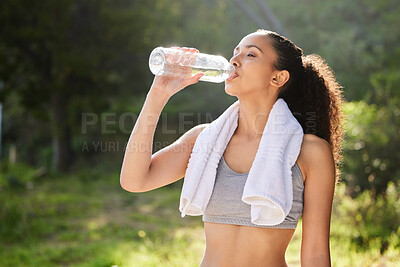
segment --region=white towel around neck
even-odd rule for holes
[[[257,152],[246,181],[241,201],[251,205],[251,222],[258,225],[276,225],[282,222],[290,211],[293,199],[292,178],[291,168],[295,163],[299,154],[304,134],[301,126],[289,109],[286,102],[280,98],[274,104],[270,112]],[[182,218],[186,215],[196,216],[203,215],[213,191],[218,164],[232,136],[238,125],[239,107],[239,101],[236,101],[215,120],[204,128],[197,138],[190,157],[185,176],[181,194],[179,208]]]

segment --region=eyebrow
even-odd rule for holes
[[[252,47],[256,48],[262,53],[264,52],[257,46],[252,44],[250,45],[245,46],[245,48],[252,48]],[[233,50],[235,51],[239,50],[239,47],[237,47]]]

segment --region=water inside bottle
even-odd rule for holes
[[[194,75],[198,73],[204,73],[204,77],[203,75],[200,79],[202,81],[215,82],[217,83],[225,81],[230,75],[231,75],[229,71],[220,69],[203,68],[197,67],[192,67],[192,75]]]

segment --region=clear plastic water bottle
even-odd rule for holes
[[[177,48],[171,48],[157,47],[151,52],[149,60],[149,65],[151,72],[155,75],[161,75],[179,77],[185,78],[190,77],[198,73],[205,73],[200,79],[200,81],[205,81],[217,83],[223,82],[233,74],[235,70],[234,66],[229,63],[227,59],[221,56],[212,55],[201,53],[187,52]]]

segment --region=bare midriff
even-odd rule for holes
[[[236,225],[204,222],[204,227],[206,239],[206,245],[205,252],[200,267],[241,267],[245,266],[260,267],[266,267],[270,266],[279,267],[286,267],[285,252],[290,241],[296,229],[261,228]]]

